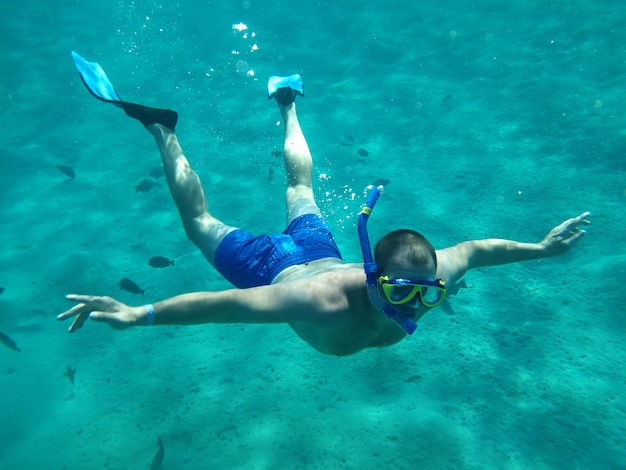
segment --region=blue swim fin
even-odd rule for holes
[[[85,86],[92,95],[101,101],[112,104],[123,109],[128,116],[139,121],[147,128],[150,124],[158,123],[174,131],[177,123],[178,115],[175,111],[167,109],[152,108],[137,104],[122,101],[106,74],[99,64],[94,62],[88,62],[73,50],[71,53],[76,67]]]
[[[286,105],[294,101],[296,94],[303,96],[304,94],[302,79],[299,74],[295,74],[283,77],[281,76],[271,76],[268,81],[267,90],[268,99],[275,98],[279,104]]]
[[[122,101],[104,71],[98,63],[87,61],[74,51],[71,52],[76,67],[83,82],[86,87],[93,96],[102,101],[122,107]]]

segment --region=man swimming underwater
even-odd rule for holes
[[[87,318],[119,328],[135,326],[219,323],[287,323],[303,340],[322,353],[340,355],[353,354],[365,348],[389,346],[412,334],[419,319],[445,300],[447,286],[454,285],[471,269],[556,256],[568,251],[586,232],[578,226],[589,224],[589,211],[555,226],[539,243],[527,243],[498,239],[468,241],[438,251],[420,234],[412,230],[396,230],[385,235],[376,245],[372,257],[366,224],[381,190],[373,187],[359,218],[358,230],[364,258],[364,263],[345,263],[314,198],[312,182],[312,157],[298,121],[295,98],[303,93],[301,76],[271,77],[268,84],[268,97],[276,101],[284,123],[284,158],[288,181],[286,194],[287,228],[281,234],[256,236],[218,220],[209,211],[201,182],[184,155],[175,133],[178,115],[174,111],[146,107],[121,101],[98,64],[87,62],[74,52],[74,59],[85,85],[97,98],[120,107],[131,117],[140,121],[153,136],[159,149],[168,184],[187,235],[198,247],[210,263],[236,288],[222,291],[187,293],[143,306],[128,306],[110,297],[75,295],[66,296],[77,305],[57,316],[60,321],[74,317],[70,332],[78,330]]]

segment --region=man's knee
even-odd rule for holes
[[[183,220],[183,226],[188,239],[196,245],[212,262],[214,254],[224,237],[234,230],[236,230],[236,227],[229,226],[212,217],[201,217],[187,220]]]
[[[297,202],[301,200],[309,200],[314,201],[313,187],[309,184],[290,184],[286,191],[286,198],[288,204]]]
[[[288,224],[295,219],[300,216],[305,214],[309,214],[322,215],[313,197],[307,197],[300,195],[299,197],[295,197],[287,200],[287,224]]]
[[[203,236],[200,230],[198,225],[195,221],[187,220],[183,220],[183,227],[185,231],[187,238],[195,244],[197,245],[203,238]]]

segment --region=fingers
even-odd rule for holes
[[[103,312],[92,312],[84,311],[78,314],[71,325],[68,330],[71,333],[80,329],[87,320],[87,319],[91,319],[95,321],[106,321],[106,314]]]
[[[569,220],[567,225],[567,229],[573,233],[577,240],[586,233],[585,230],[578,228],[578,225],[588,225],[592,222],[586,219],[591,215],[590,212],[584,212],[578,216]]]
[[[73,316],[78,315],[79,315],[86,305],[84,303],[80,303],[65,312],[64,312],[58,315],[57,318],[59,320],[64,320]]]
[[[586,235],[586,231],[581,229],[574,225],[575,226],[568,225],[558,232],[557,236],[559,240],[568,244],[569,245],[574,241],[575,241]]]
[[[78,314],[70,326],[68,330],[71,333],[81,328],[89,316],[89,312],[80,312],[82,313]]]
[[[571,246],[578,241],[578,240],[586,235],[586,232],[583,230],[579,230],[578,232],[573,234],[572,236],[565,240],[562,241],[569,246]]]
[[[567,225],[571,227],[571,226],[575,226],[580,224],[584,224],[587,225],[591,223],[587,218],[592,214],[589,212],[584,212],[578,216],[570,219],[567,221]]]
[[[578,227],[578,225],[587,225],[591,223],[587,218],[591,215],[590,212],[584,212],[578,216],[567,220],[555,228],[555,230],[558,234],[560,236],[565,239],[569,239],[573,235],[579,233],[579,232],[586,233],[586,232]]]
[[[66,297],[68,300],[80,303],[86,304],[90,304],[94,305],[105,301],[105,297],[97,296],[82,295],[72,294],[68,294]]]
[[[75,318],[67,331],[74,332],[81,328],[94,310],[98,308],[106,308],[107,298],[103,297],[71,294],[66,296],[67,299],[74,302],[78,302],[78,304],[65,312],[58,315],[57,319],[62,321],[75,316]]]
[[[69,332],[75,332],[83,326],[87,319],[91,319],[98,322],[103,322],[108,324],[114,328],[122,329],[130,326],[133,318],[129,313],[130,308],[110,297],[106,296],[92,296],[71,294],[66,296],[68,300],[79,303],[67,311],[57,316],[58,320],[64,320],[71,317],[75,317],[69,329]]]
[[[591,215],[590,212],[584,212],[578,216],[567,220],[560,225],[554,232],[556,237],[555,240],[568,248],[568,249],[586,235],[586,230],[579,228],[579,225],[587,225],[591,222],[586,218]]]

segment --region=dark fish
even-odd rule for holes
[[[150,259],[148,264],[153,267],[156,268],[164,268],[174,264],[174,261],[162,256],[155,256],[151,258]]]
[[[5,288],[1,287],[0,288],[0,294],[2,294],[5,290]]]
[[[58,169],[67,176],[71,179],[75,179],[75,173],[73,169],[74,168],[69,167],[69,166],[57,164],[56,167]]]
[[[390,184],[390,180],[388,179],[382,178],[378,178],[380,179],[376,179],[372,184],[375,186],[386,186]]]
[[[162,464],[164,457],[164,446],[162,442],[161,436],[159,436],[158,439],[157,443],[158,447],[157,453],[155,455],[151,464],[150,470],[158,470],[162,469]]]
[[[136,190],[136,194],[138,192],[149,192],[153,187],[157,187],[160,186],[160,185],[152,181],[147,179],[143,179],[139,184],[135,186]]]
[[[150,176],[156,179],[160,178],[164,176],[164,169],[161,167],[155,167],[150,170],[149,175]]]
[[[136,283],[131,280],[127,278],[123,278],[119,283],[121,289],[135,294],[139,294],[143,295],[145,291],[140,288]]]
[[[354,138],[354,137],[347,133],[344,133],[344,138],[349,142],[353,143],[355,139]]]
[[[270,166],[268,170],[268,174],[266,178],[266,181],[270,182],[273,181],[274,177],[274,171],[272,167]]]
[[[20,352],[21,351],[16,342],[7,335],[1,332],[0,333],[0,342],[1,342],[8,347],[18,352]]]
[[[366,149],[362,148],[360,148],[357,150],[357,154],[362,157],[365,157],[369,155],[369,153]]]
[[[68,365],[67,368],[68,369],[64,372],[64,376],[68,377],[68,378],[73,385],[76,371],[76,369]]]
[[[445,106],[446,105],[447,105],[452,98],[453,97],[453,93],[451,93],[444,96],[441,101],[441,104]]]
[[[272,150],[271,155],[271,156],[276,158],[281,157],[283,156],[283,152],[275,149],[276,150]]]

